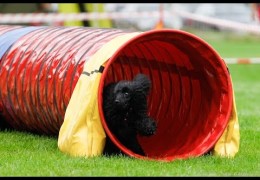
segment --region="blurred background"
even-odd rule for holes
[[[260,3],[0,3],[0,25],[19,25],[42,26],[81,26],[99,28],[112,28],[125,29],[131,31],[145,31],[155,29],[167,28],[183,30],[194,34],[204,39],[211,44],[225,57],[237,57],[241,58],[246,57],[260,57],[260,49],[254,45],[260,41]],[[239,44],[234,43],[233,50],[228,44],[235,39],[239,40],[247,46],[254,44],[243,51],[242,53],[236,54],[235,51],[240,52]],[[228,48],[231,50],[226,50]]]
[[[222,31],[226,30],[243,31],[244,27],[240,29],[236,27],[236,24],[229,26],[223,22],[219,22],[219,20],[227,20],[231,23],[243,23],[243,26],[250,25],[259,25],[259,11],[257,7],[258,3],[0,3],[0,13],[9,15],[8,22],[4,16],[1,16],[0,23],[3,24],[18,24],[41,25],[87,26],[98,27],[104,27],[136,30],[140,31],[144,31],[159,27],[179,29],[193,28],[203,30],[209,30]],[[34,15],[37,13],[50,13],[53,15],[44,18],[41,16]],[[58,16],[58,13],[67,14],[67,16]],[[35,13],[30,16],[26,16],[26,13]],[[78,12],[78,16],[74,15]],[[83,13],[88,14],[84,16]],[[73,13],[74,17],[71,16]]]

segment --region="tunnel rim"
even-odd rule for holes
[[[223,70],[227,76],[228,92],[228,108],[227,113],[225,119],[226,124],[221,127],[223,127],[222,132],[219,132],[215,137],[215,141],[211,141],[211,143],[207,143],[209,149],[211,149],[221,136],[227,126],[229,118],[231,114],[232,104],[233,99],[232,94],[233,89],[230,74],[227,65],[215,49],[204,40],[201,38],[191,33],[182,30],[172,29],[154,29],[147,31],[143,32],[137,35],[123,43],[121,47],[116,50],[113,54],[107,61],[104,69],[101,76],[98,88],[98,106],[100,114],[101,123],[107,135],[116,146],[127,155],[141,159],[171,161],[175,159],[184,159],[189,157],[189,154],[179,155],[172,155],[165,157],[160,157],[156,158],[143,156],[133,152],[129,149],[119,142],[109,129],[106,123],[103,111],[102,104],[103,100],[102,95],[104,84],[109,67],[115,62],[123,50],[129,46],[133,43],[138,43],[139,40],[148,36],[154,36],[166,33],[180,34],[194,39],[205,45],[217,58]],[[205,152],[201,150],[194,156],[199,156],[205,153]]]

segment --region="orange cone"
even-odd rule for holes
[[[164,28],[164,24],[162,20],[158,20],[160,21],[156,24],[154,29],[163,29]]]
[[[163,17],[163,4],[160,4],[159,9],[160,16],[159,19],[158,23],[155,25],[154,29],[163,29],[164,28]]]

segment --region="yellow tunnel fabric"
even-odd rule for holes
[[[215,145],[213,149],[213,155],[224,157],[234,157],[237,153],[239,149],[240,139],[239,124],[238,119],[236,105],[235,100],[234,89],[233,92],[233,102],[232,109],[228,124],[226,128],[220,138]]]
[[[82,72],[75,87],[68,105],[65,114],[64,121],[60,129],[58,139],[58,148],[63,152],[73,156],[84,156],[88,157],[92,156],[101,155],[103,151],[106,137],[101,121],[98,108],[98,87],[101,77],[101,73],[94,73],[88,76]],[[105,63],[122,44],[133,37],[139,34],[141,32],[137,32],[119,36],[113,39],[104,45],[92,56],[85,63],[83,68],[83,72],[91,72],[99,69],[101,65],[105,66]]]

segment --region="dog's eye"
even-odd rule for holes
[[[125,87],[122,89],[122,93],[123,93],[125,97],[129,95],[129,89]]]

